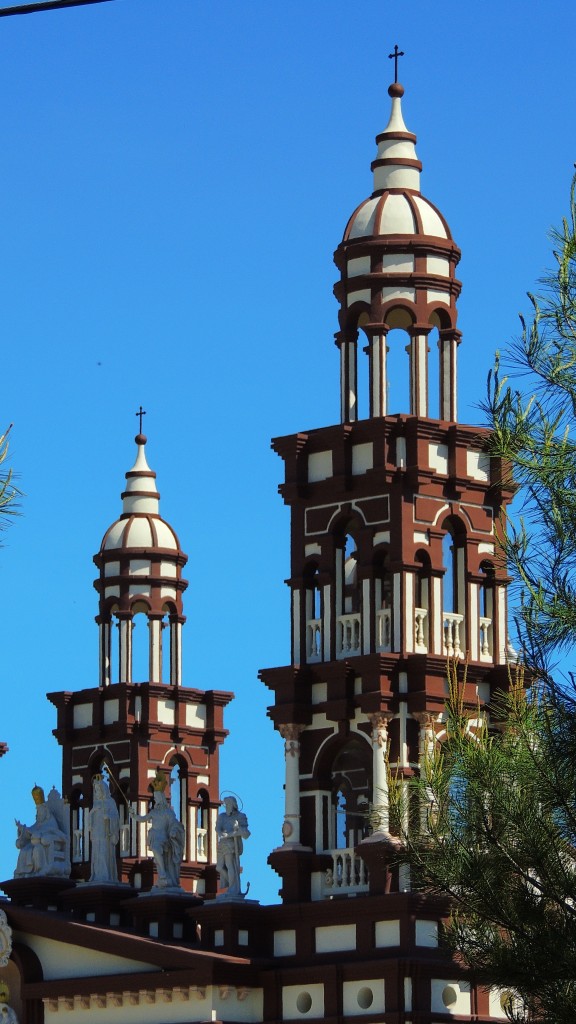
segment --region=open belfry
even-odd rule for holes
[[[442,923],[450,911],[447,899],[415,891],[389,816],[389,773],[402,785],[421,771],[426,756],[443,741],[449,665],[467,664],[464,698],[472,729],[497,690],[508,687],[507,578],[496,548],[495,523],[512,494],[502,486],[500,467],[484,453],[486,430],[457,422],[459,251],[444,216],[420,191],[421,164],[402,112],[403,87],[396,81],[390,86],[391,112],[372,163],[373,191],[352,213],[336,250],[341,423],[276,438],[272,446],[286,464],[281,494],[291,513],[291,663],[259,673],[274,697],[268,713],[285,744],[285,786],[276,808],[283,841],[268,857],[279,878],[280,904],[260,906],[257,879],[242,892],[241,855],[250,834],[247,816],[235,796],[220,793],[219,749],[227,734],[222,717],[231,692],[190,688],[185,669],[184,556],[176,533],[161,516],[155,474],[148,466],[141,411],[135,463],[126,475],[120,517],[105,531],[96,561],[100,674],[95,687],[48,694],[57,711],[56,737],[63,751],[62,794],[34,786],[35,823],[17,823],[17,870],[1,887],[9,897],[0,910],[0,996],[7,1019],[33,1024],[134,1024],[295,1021],[403,1024],[506,1020],[500,992],[477,987],[441,947]]]

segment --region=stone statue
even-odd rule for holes
[[[41,787],[35,786],[31,792],[36,806],[36,822],[29,827],[16,820],[17,832],[16,845],[19,852],[14,878],[51,876],[69,877],[71,868],[70,857],[70,822],[68,806],[54,787],[51,791],[46,801]]]
[[[0,967],[5,967],[9,962],[12,951],[12,930],[8,922],[6,914],[4,910],[0,908]],[[1,984],[0,982],[0,1002],[1,1000]]]
[[[18,1024],[18,1018],[16,1012],[7,1004],[10,997],[10,992],[6,982],[0,982],[0,1024]]]
[[[132,807],[129,812],[132,820],[151,823],[147,839],[154,858],[158,879],[155,889],[180,888],[180,865],[184,855],[185,837],[184,827],[167,801],[164,790],[168,782],[165,773],[158,769],[152,785],[154,796],[154,804],[147,814],[138,816]]]
[[[110,793],[108,784],[102,774],[95,774],[92,779],[93,793],[93,806],[88,815],[88,829],[91,845],[91,872],[90,881],[102,883],[118,883],[118,876],[116,850],[119,841],[120,829],[119,814],[117,806]]]
[[[227,796],[222,800],[225,810],[218,815],[216,826],[217,844],[217,869],[220,875],[221,884],[226,888],[228,896],[245,896],[240,887],[240,856],[243,851],[243,840],[250,837],[246,814],[239,810],[236,798],[232,796]]]

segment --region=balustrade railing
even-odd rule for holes
[[[443,639],[444,653],[450,657],[458,657],[462,653],[461,640],[461,626],[463,622],[463,614],[443,612]]]
[[[479,647],[481,660],[492,660],[493,651],[492,632],[492,618],[482,617],[479,618]]]
[[[338,632],[337,653],[339,658],[361,654],[361,617],[360,613],[350,613],[339,616],[337,620],[338,626]]]
[[[377,651],[382,652],[390,652],[392,649],[392,614],[390,608],[386,608],[376,611],[376,643]]]
[[[427,609],[415,607],[414,612],[414,629],[415,635],[414,639],[416,652],[426,652],[428,648],[427,637]]]
[[[354,848],[343,848],[329,851],[332,857],[333,864],[331,869],[327,870],[325,876],[323,884],[323,895],[330,896],[341,894],[349,894],[367,892],[369,887],[368,872],[366,865],[362,859],[355,853]]]
[[[306,623],[306,659],[308,663],[319,662],[322,658],[322,620],[319,618],[315,619],[308,619]]]

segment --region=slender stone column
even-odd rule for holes
[[[457,418],[457,351],[461,335],[457,329],[446,329],[440,331],[439,345],[440,349],[440,397],[441,401],[440,418],[449,422],[454,422]]]
[[[410,361],[410,408],[413,415],[424,417],[428,416],[428,367],[427,362],[428,356],[427,339],[430,328],[417,327],[410,334],[411,339],[409,347]]]
[[[304,725],[290,724],[279,725],[278,729],[285,742],[285,812],[282,832],[284,839],[284,846],[300,845],[300,777],[299,766],[300,746],[299,737],[304,729]]]
[[[99,633],[100,672],[100,686],[109,686],[111,682],[111,620],[98,617]]]
[[[356,341],[340,340],[341,374],[341,414],[342,422],[353,422],[358,418],[357,407],[357,373],[356,350]]]
[[[414,713],[414,718],[420,723],[419,740],[419,768],[421,777],[427,778],[428,764],[433,757],[436,745],[436,736],[432,714],[428,712]],[[427,832],[429,827],[429,816],[433,803],[433,796],[431,791],[427,789],[427,800],[422,802],[420,809],[420,819],[422,831]]]
[[[368,714],[372,727],[373,771],[372,802],[373,808],[378,808],[379,814],[379,820],[373,831],[376,832],[389,833],[389,798],[386,755],[387,754],[388,724],[392,716],[383,712]]]

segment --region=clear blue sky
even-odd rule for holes
[[[407,54],[401,63],[405,120],[418,137],[423,193],[442,209],[462,250],[460,419],[479,421],[478,403],[493,354],[518,332],[518,312],[550,260],[547,230],[564,215],[575,157],[576,8],[569,2],[376,3],[371,0],[204,2],[193,0],[118,0],[81,8],[0,20],[1,425],[14,421],[11,459],[24,491],[23,516],[6,536],[0,556],[1,729],[11,751],[0,763],[3,785],[0,878],[11,877],[15,861],[13,817],[32,818],[31,786],[60,784],[60,752],[53,737],[54,711],[44,692],[97,685],[97,609],[92,558],[108,525],[119,515],[123,476],[133,459],[136,408],[145,405],[149,461],[158,474],[162,513],[175,526],[188,557],[184,661],[188,685],[235,690],[221,772],[222,787],[242,794],[253,834],[246,846],[245,875],[255,899],[274,901],[278,883],[264,860],[281,838],[283,744],[265,717],[267,693],[257,680],[257,668],[288,662],[289,517],[276,492],[283,465],[269,450],[269,437],[338,421],[339,411],[333,253],[353,208],[370,193],[374,135],[386,125],[391,62],[386,59],[396,41]]]

